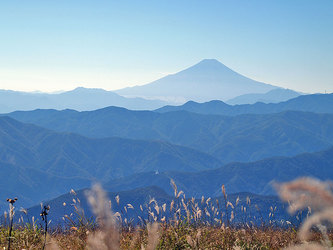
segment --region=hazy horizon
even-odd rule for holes
[[[78,88],[95,89],[100,89],[108,91],[114,91],[129,87],[143,86],[144,85],[148,84],[166,76],[175,74],[187,69],[207,59],[202,59],[197,63],[187,68],[182,69],[176,72],[173,72],[169,74],[164,75],[157,79],[152,80],[151,82],[147,82],[142,84],[137,84],[121,87],[123,88],[112,89],[108,89],[103,87],[97,86],[88,86],[80,85],[72,86],[68,88],[62,89],[47,90],[37,89],[29,90],[31,89],[22,89],[4,88],[0,88],[0,90],[15,91],[30,93],[38,93],[55,94],[59,94],[65,92],[74,90]],[[306,94],[327,93],[331,93],[327,91],[321,92],[313,92],[311,93],[307,92],[307,93],[286,87],[276,85],[274,86],[279,87],[296,91],[300,93]],[[270,83],[265,82],[269,85]],[[217,59],[209,58],[215,60]],[[242,75],[246,77],[248,76]],[[253,79],[251,80],[255,80],[257,79]],[[238,73],[240,72],[235,72]]]
[[[333,37],[331,30],[333,19],[331,14],[333,10],[333,2],[328,0],[318,2],[290,1],[269,2],[260,0],[250,1],[242,0],[237,2],[223,1],[167,1],[124,1],[118,2],[101,0],[98,4],[86,0],[49,2],[37,0],[23,2],[16,0],[0,4],[1,49],[0,70],[0,89],[49,92],[73,89],[78,86],[111,90],[149,83],[166,75],[175,73],[191,66],[206,58],[214,58],[235,71],[254,80],[306,93],[333,92],[333,52],[331,48]]]

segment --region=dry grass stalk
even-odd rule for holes
[[[47,237],[47,242],[45,248],[47,250],[60,250],[60,249],[55,240],[48,234]]]
[[[314,210],[322,210],[328,207],[333,207],[333,195],[330,189],[331,189],[332,183],[328,182],[323,182],[315,179],[309,178],[300,178],[291,182],[280,185],[276,185],[282,200],[292,202],[289,208],[289,212],[294,212],[305,208],[310,207]]]
[[[174,190],[174,196],[177,197],[178,193],[177,185],[175,183],[173,179],[171,179],[170,182],[170,184]]]
[[[148,238],[148,242],[146,248],[142,247],[142,249],[148,250],[152,250],[156,249],[157,246],[159,242],[159,223],[155,222],[152,224],[147,224]]]
[[[316,243],[306,243],[308,242],[301,244],[293,246],[286,248],[284,249],[287,250],[325,250],[330,249],[320,244]]]
[[[89,203],[92,208],[92,210],[96,217],[99,228],[96,232],[89,234],[87,242],[88,249],[104,250],[111,250],[120,248],[119,243],[119,233],[116,222],[115,218],[112,213],[110,207],[106,194],[103,190],[100,185],[97,184],[92,187],[92,190],[86,193],[87,197]]]
[[[320,224],[324,221],[327,221],[333,223],[333,194],[331,190],[331,183],[325,182],[310,178],[300,178],[290,182],[282,184],[276,186],[282,199],[290,204],[288,209],[291,214],[299,210],[309,208],[315,212],[307,218],[303,223],[298,233],[298,237],[304,244],[295,246],[287,249],[328,249],[333,245],[328,239],[326,232],[326,227]],[[319,228],[323,235],[324,239],[320,244],[311,243],[306,243],[311,234],[310,231],[313,226]]]
[[[196,234],[194,239],[190,236],[192,235],[187,235],[186,238],[187,243],[191,246],[191,249],[200,249],[199,246],[199,242],[201,235],[201,231],[200,228]]]

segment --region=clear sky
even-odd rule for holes
[[[333,92],[333,0],[200,0],[157,0],[151,1],[139,0],[59,0],[55,1],[41,0],[0,0],[0,89],[9,89],[30,91],[37,90],[45,91],[68,90],[80,86],[102,88],[110,90],[136,85],[141,85],[186,68],[205,58],[214,58],[240,73],[254,79],[279,86],[309,93],[318,92]]]

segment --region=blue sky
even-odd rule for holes
[[[279,86],[309,93],[320,92],[333,92],[333,0],[243,0],[231,1],[189,0],[147,1],[59,0],[55,1],[35,0],[12,0],[0,2],[0,89],[55,91],[72,89],[79,86],[103,88],[109,90],[147,83],[190,66],[205,58],[215,58],[236,71],[251,78]]]

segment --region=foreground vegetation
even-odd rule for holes
[[[15,201],[9,199],[11,209],[8,222],[0,227],[0,247],[7,250],[10,242],[10,249],[158,249],[279,249],[283,248],[298,249],[328,249],[332,247],[333,236],[321,222],[324,220],[329,222],[333,221],[333,196],[327,183],[323,183],[312,179],[300,179],[293,182],[284,184],[277,187],[283,200],[288,200],[290,204],[289,208],[290,212],[310,207],[316,211],[307,218],[297,233],[295,227],[289,223],[290,227],[278,227],[274,224],[261,225],[241,224],[228,224],[232,221],[227,212],[218,217],[218,213],[214,212],[217,217],[214,218],[215,224],[200,219],[202,213],[210,213],[205,208],[202,212],[198,205],[192,200],[179,199],[182,193],[173,182],[175,201],[170,208],[174,215],[166,220],[161,211],[166,211],[165,205],[159,206],[153,198],[150,203],[155,204],[154,212],[148,207],[148,217],[135,224],[130,222],[119,213],[111,213],[110,203],[100,186],[96,186],[86,195],[97,220],[87,219],[80,207],[80,200],[76,198],[74,208],[77,215],[76,220],[65,214],[64,218],[67,223],[65,227],[48,229],[48,223],[47,218],[49,207],[44,206],[41,214],[43,223],[32,222],[15,224],[12,231],[10,222],[14,215],[12,207]],[[222,191],[226,200],[225,211],[233,205],[228,200],[223,186]],[[129,203],[127,209],[132,208]]]
[[[277,249],[289,246],[298,242],[296,234],[293,230],[265,229],[235,229],[229,228],[223,229],[211,227],[200,227],[196,228],[184,226],[177,227],[160,225],[158,226],[152,226],[147,229],[124,230],[120,231],[119,239],[109,243],[116,249],[118,245],[121,249],[155,249],[231,249],[238,247],[241,249]],[[67,230],[55,231],[49,234],[47,240],[46,249],[84,249],[89,246],[92,249],[108,249],[111,247],[105,241],[105,239],[100,242],[95,242],[87,238],[91,234],[95,234],[99,231],[93,231],[72,228]],[[12,249],[42,249],[44,242],[44,236],[41,230],[34,231],[28,228],[18,228],[13,231],[12,240]],[[7,240],[8,232],[6,228],[2,228],[0,233],[1,247],[7,247]],[[317,241],[320,235],[316,236]],[[100,248],[95,248],[97,244]]]
[[[191,227],[184,225],[177,227],[163,224],[153,225],[145,228],[129,229],[120,229],[119,233],[109,231],[110,235],[104,238],[104,233],[98,230],[89,230],[86,228],[71,228],[53,231],[48,234],[46,245],[46,249],[130,249],[233,249],[277,249],[286,248],[301,243],[294,229],[262,228],[246,228],[242,229],[230,228],[220,228],[203,226],[201,227]],[[42,229],[37,229],[18,227],[13,231],[11,249],[42,249],[44,244],[44,233]],[[2,227],[0,232],[1,248],[7,248],[8,234],[7,228]],[[318,232],[312,234],[310,241],[319,242],[325,240],[323,236]],[[329,234],[329,239],[333,240],[333,235]]]

